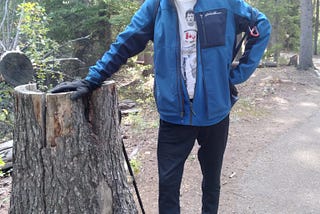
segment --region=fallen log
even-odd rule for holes
[[[8,51],[1,55],[0,62],[0,72],[4,80],[9,84],[13,86],[16,86],[28,83],[34,79],[34,75],[35,73],[31,62],[27,56],[23,53],[19,51]]]

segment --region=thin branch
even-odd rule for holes
[[[63,58],[53,59],[45,62],[48,62],[46,63],[57,62],[70,61],[74,61],[78,62],[83,65],[85,65],[85,62],[84,62],[78,58],[74,58],[70,57],[72,58]]]
[[[3,9],[4,11],[1,23],[0,24],[0,30],[2,31],[3,35],[5,35],[5,30],[2,29],[5,27],[3,27],[7,17],[8,13],[8,4],[9,0],[6,0],[5,4]],[[6,52],[7,49],[4,42],[1,42],[1,45]],[[4,41],[5,39],[4,40],[5,36],[3,36],[3,37]]]
[[[0,45],[4,52],[8,50],[6,48],[2,41],[0,41]],[[1,52],[0,54],[1,56]]]
[[[91,35],[91,34],[88,35],[83,37],[77,38],[73,40],[70,40],[58,47],[57,49],[59,49],[65,46],[70,43],[82,40],[90,39]],[[54,53],[55,50],[53,50],[47,53],[43,56],[43,59],[45,59],[50,56],[50,55]]]
[[[10,0],[6,0],[4,8],[4,15],[0,25],[0,29],[2,29],[7,16],[8,10],[8,1]]]
[[[22,21],[24,13],[24,11],[22,10],[19,18],[19,22],[17,28],[16,34],[13,42],[12,49],[13,50],[15,50],[18,44],[19,38],[20,28]],[[25,0],[22,2],[25,3]]]

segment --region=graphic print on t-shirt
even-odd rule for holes
[[[197,59],[196,51],[197,33],[197,28],[195,19],[195,15],[193,9],[196,0],[177,0],[175,1],[179,19],[179,25],[181,44],[181,70],[184,81],[187,88],[188,94],[190,99],[193,99],[194,95],[194,90],[196,81]]]
[[[194,17],[194,12],[191,10],[187,10],[185,15],[186,27],[183,33],[182,41],[181,46],[182,68],[183,75],[187,88],[189,94],[189,98],[193,98],[196,79],[196,71],[197,67],[196,66],[197,62],[196,51],[196,46],[197,34],[196,23]]]

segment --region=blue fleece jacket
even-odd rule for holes
[[[121,65],[125,64],[128,58],[133,56],[144,50],[148,41],[152,40],[154,44],[154,66],[155,76],[154,94],[159,114],[161,119],[168,122],[185,125],[204,126],[216,124],[228,115],[231,109],[230,92],[229,84],[239,84],[247,80],[257,67],[267,46],[271,31],[271,26],[265,15],[242,0],[198,0],[194,9],[198,30],[197,53],[197,79],[193,102],[189,100],[186,88],[181,74],[179,29],[177,12],[172,0],[161,0],[159,6],[156,0],[145,0],[140,9],[136,12],[127,28],[120,34],[110,48],[96,64],[90,67],[86,80],[94,84],[99,85],[119,69]],[[237,68],[231,68],[233,52],[235,46],[237,33],[248,32],[248,26],[254,22],[260,34],[259,37],[248,37],[244,53]]]

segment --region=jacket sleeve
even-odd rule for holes
[[[233,7],[235,14],[238,32],[244,32],[248,31],[250,23],[253,23],[257,28],[259,33],[258,37],[251,36],[249,32],[247,39],[244,52],[242,56],[239,61],[239,65],[232,70],[230,74],[230,80],[232,84],[239,84],[247,80],[252,74],[258,66],[261,59],[268,44],[271,31],[271,26],[269,21],[265,15],[249,5],[242,0],[231,0],[236,3],[234,3]]]
[[[89,69],[89,73],[85,79],[91,83],[97,85],[101,85],[102,82],[108,78],[115,72],[119,70],[121,66],[127,62],[127,59],[135,55],[144,50],[149,40],[153,40],[154,22],[154,15],[156,8],[155,0],[146,0],[132,18],[130,23],[123,32],[118,35],[115,42],[111,44],[109,50],[105,52],[101,59],[98,60],[95,65],[91,66]]]

